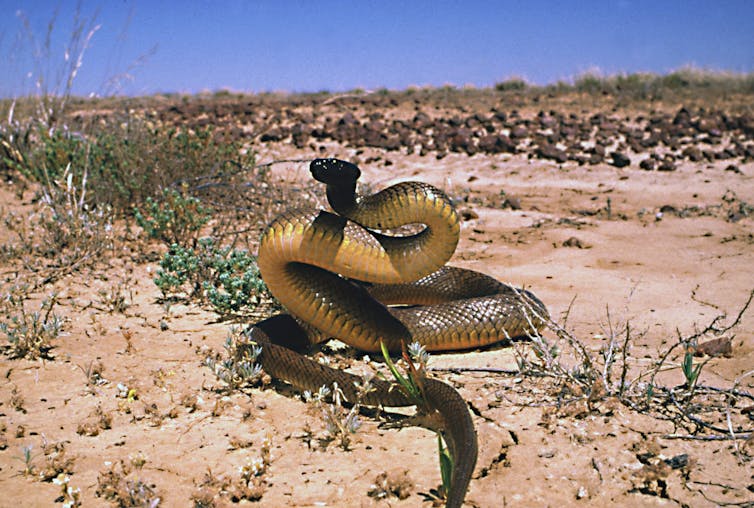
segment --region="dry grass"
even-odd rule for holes
[[[554,341],[539,333],[532,335],[530,341],[514,343],[519,371],[510,374],[545,381],[545,399],[538,392],[530,403],[536,405],[547,405],[572,416],[598,411],[601,405],[616,401],[636,412],[672,423],[677,432],[661,436],[668,439],[717,440],[731,440],[735,443],[751,439],[754,433],[745,409],[754,403],[754,395],[740,388],[741,382],[754,374],[754,369],[743,374],[727,387],[712,386],[700,382],[700,376],[706,364],[714,357],[730,353],[731,332],[740,325],[742,317],[750,308],[754,295],[753,289],[735,317],[719,314],[700,330],[690,335],[682,335],[678,330],[675,342],[667,348],[656,353],[647,368],[646,358],[633,357],[631,350],[644,333],[631,328],[630,321],[617,325],[607,309],[607,323],[599,339],[600,345],[596,351],[567,330],[568,310],[560,324],[546,317],[547,329],[558,339]],[[673,372],[678,383],[670,386],[660,381],[660,373],[665,380]],[[739,462],[750,462],[754,457],[741,454],[736,443]],[[530,306],[529,313],[541,321],[534,307]]]

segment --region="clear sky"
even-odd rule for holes
[[[114,93],[135,95],[162,92],[196,92],[226,89],[248,92],[279,91],[336,91],[448,84],[486,87],[516,75],[538,85],[569,79],[590,70],[607,74],[639,72],[665,73],[691,64],[703,69],[754,72],[754,0],[669,0],[453,1],[223,0],[82,0],[80,16],[100,26],[92,38],[72,90],[79,95]],[[0,96],[18,95],[32,90],[36,74],[30,32],[36,37],[36,45],[43,48],[48,22],[55,20],[49,58],[36,57],[54,90],[76,9],[77,0],[0,0]],[[108,80],[128,73],[133,79],[116,86],[107,85]]]

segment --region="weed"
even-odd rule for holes
[[[73,14],[73,25],[64,49],[65,58],[61,61],[52,61],[58,53],[52,44],[57,19],[57,11],[49,21],[44,39],[41,45],[29,21],[23,11],[16,12],[24,28],[23,33],[34,56],[34,69],[31,74],[36,92],[36,117],[48,128],[54,127],[61,119],[71,97],[73,84],[83,62],[83,58],[93,37],[100,27],[96,22],[96,14],[90,18],[83,17],[79,5]]]
[[[112,413],[103,411],[100,405],[99,404],[87,418],[77,426],[77,434],[92,437],[97,436],[104,430],[112,429]]]
[[[131,279],[127,277],[116,284],[108,286],[108,289],[100,289],[98,292],[100,308],[105,311],[111,314],[116,313],[124,314],[133,300],[133,294],[130,287]]]
[[[346,409],[343,405],[344,396],[337,383],[333,383],[332,389],[322,385],[316,394],[306,390],[303,395],[304,399],[320,416],[324,424],[325,437],[319,441],[324,447],[330,442],[336,441],[343,450],[350,450],[352,435],[356,433],[361,426],[361,422],[359,418],[362,397],[372,389],[368,379],[364,384],[358,387],[357,400],[352,402],[350,409]],[[305,431],[307,440],[311,440],[313,433],[307,424]]]
[[[62,475],[68,475],[73,473],[73,466],[76,458],[66,454],[65,442],[48,443],[43,441],[42,451],[45,459],[45,463],[42,469],[39,473],[40,480],[45,481],[52,481]]]
[[[375,499],[385,499],[390,496],[394,496],[401,500],[405,499],[409,497],[414,486],[408,475],[407,469],[400,474],[390,474],[385,472],[378,474],[367,495]]]
[[[121,328],[121,334],[125,341],[126,345],[124,352],[128,354],[133,353],[136,349],[133,344],[133,333],[130,329]]]
[[[712,439],[746,439],[752,435],[751,429],[746,430],[744,417],[734,423],[729,408],[746,401],[754,402],[754,396],[735,387],[726,389],[700,384],[699,379],[707,359],[694,365],[693,357],[698,339],[709,335],[722,336],[737,326],[754,298],[753,290],[736,317],[730,324],[724,325],[725,314],[718,315],[704,329],[689,336],[683,336],[679,331],[677,341],[659,354],[652,367],[638,370],[630,353],[630,343],[637,338],[629,323],[617,330],[613,325],[608,312],[607,344],[603,345],[599,355],[595,355],[576,337],[559,325],[549,320],[548,326],[567,348],[555,355],[555,346],[539,333],[532,335],[530,343],[514,343],[520,374],[554,380],[553,393],[557,394],[553,403],[562,408],[576,402],[586,403],[586,412],[594,411],[602,400],[612,398],[638,412],[671,422],[678,428],[687,430],[687,434],[674,433],[663,437],[681,439],[706,439],[705,433],[713,432]],[[684,379],[681,384],[669,387],[658,382],[657,374],[679,369]],[[616,380],[612,375],[616,368],[620,373]],[[679,358],[676,352],[679,348],[682,352]]]
[[[210,368],[217,377],[226,384],[227,390],[231,392],[244,385],[257,383],[260,379],[262,374],[261,365],[255,361],[262,352],[262,347],[249,342],[245,334],[236,327],[231,327],[224,346],[226,353],[225,359],[208,356],[205,360],[205,365]]]
[[[181,192],[168,188],[163,190],[159,200],[147,197],[144,207],[144,212],[138,208],[134,208],[134,216],[138,225],[142,228],[149,238],[158,239],[169,245],[195,246],[198,232],[210,219],[212,210],[202,205],[199,199],[185,194],[185,185]]]
[[[25,400],[23,396],[19,391],[17,386],[13,386],[11,390],[11,397],[9,401],[10,406],[15,410],[22,413],[26,413],[25,404]]]
[[[3,421],[0,421],[0,451],[7,449],[8,445],[8,439],[6,435],[7,428],[7,424]]]
[[[100,472],[97,482],[96,496],[116,503],[120,507],[144,507],[155,508],[160,505],[162,498],[155,485],[147,483],[137,472],[143,467],[143,462],[139,468],[136,464],[129,464],[122,460],[110,465],[109,469]]]
[[[681,369],[684,375],[687,389],[691,392],[695,386],[704,363],[700,363],[694,366],[693,361],[694,356],[692,347],[686,346],[683,358],[681,365]]]
[[[51,359],[49,352],[53,348],[52,341],[59,336],[63,328],[64,320],[53,312],[53,308],[57,302],[56,295],[52,296],[41,303],[40,310],[29,313],[25,310],[23,302],[16,301],[12,302],[16,312],[9,316],[8,320],[0,321],[0,331],[6,335],[9,345],[6,349],[6,353],[13,358],[25,358],[33,360],[38,358]]]
[[[191,500],[194,508],[213,508],[218,506],[218,501],[222,494],[227,493],[231,484],[229,480],[214,475],[209,467],[201,482],[198,483],[196,491],[191,496]]]
[[[78,179],[74,177],[74,173],[69,163],[58,179],[47,178],[43,186],[42,198],[33,213],[26,217],[11,213],[3,219],[7,228],[16,235],[17,241],[4,246],[5,257],[19,257],[30,271],[42,275],[40,286],[54,281],[65,275],[98,262],[105,251],[113,246],[112,217],[109,208],[105,207],[93,210],[86,204],[87,180],[86,172]]]
[[[57,477],[53,478],[52,482],[61,487],[61,494],[56,500],[56,502],[63,502],[62,508],[77,508],[82,506],[80,496],[80,489],[70,486],[70,477],[64,473],[60,473]]]
[[[257,501],[262,498],[266,486],[266,482],[264,476],[271,464],[271,448],[272,442],[271,437],[267,434],[262,442],[259,456],[248,459],[244,465],[240,466],[238,470],[240,479],[233,487],[231,494],[232,502],[238,502],[242,500]]]
[[[199,239],[196,250],[175,243],[161,260],[160,267],[154,281],[165,297],[182,292],[189,298],[205,299],[220,316],[252,312],[261,302],[273,300],[261,278],[256,262],[256,257],[245,251],[218,247],[212,238]]]
[[[21,455],[20,460],[23,462],[24,466],[22,473],[25,476],[29,476],[34,474],[35,468],[33,463],[35,456],[33,453],[33,445],[29,444],[21,447]]]
[[[92,360],[84,366],[78,364],[76,365],[82,372],[85,376],[86,380],[86,384],[88,387],[92,387],[105,384],[109,381],[101,375],[104,370],[104,366],[102,362],[98,360]]]
[[[196,491],[190,496],[195,508],[207,508],[217,506],[226,506],[220,500],[227,495],[233,503],[241,503],[245,501],[260,501],[267,487],[267,482],[265,476],[271,466],[271,454],[272,440],[268,434],[262,441],[259,456],[248,458],[243,465],[238,467],[237,476],[228,477],[216,476],[211,470],[207,470],[202,481],[198,483]]]

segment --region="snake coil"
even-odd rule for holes
[[[250,327],[251,338],[263,346],[262,365],[271,377],[283,379],[302,389],[314,390],[337,381],[347,399],[356,396],[354,384],[362,378],[321,365],[277,343],[296,336],[314,341],[332,337],[367,352],[378,352],[382,340],[392,352],[400,351],[402,343],[418,341],[430,351],[469,349],[525,336],[542,327],[548,311],[531,292],[509,286],[479,272],[445,265],[456,249],[460,232],[460,220],[450,199],[439,189],[420,182],[401,182],[370,196],[358,197],[355,190],[360,171],[354,164],[335,159],[315,159],[309,167],[314,178],[327,185],[327,199],[335,213],[318,210],[294,209],[284,213],[270,223],[261,237],[258,259],[260,273],[270,291],[298,321],[287,315],[276,316]],[[442,381],[426,378],[424,384],[427,405],[439,418],[439,430],[443,433],[455,462],[446,507],[461,507],[477,458],[477,436],[466,404],[456,390]],[[411,399],[379,379],[363,404],[395,406],[412,405]],[[422,231],[408,236],[392,236],[373,231],[396,228],[409,224],[424,224]],[[311,329],[307,332],[297,323],[302,322]]]

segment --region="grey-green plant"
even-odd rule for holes
[[[325,427],[325,442],[336,441],[341,448],[346,451],[350,449],[353,434],[357,432],[362,424],[359,413],[363,396],[372,389],[370,380],[366,379],[358,388],[356,400],[351,402],[350,408],[346,409],[343,404],[344,394],[335,381],[331,387],[323,385],[316,393],[307,390],[303,394],[304,401],[311,405],[318,411]],[[312,432],[307,428],[307,435]]]
[[[39,311],[27,312],[23,301],[13,302],[12,306],[13,310],[8,317],[0,321],[0,331],[5,335],[9,345],[7,349],[9,355],[13,358],[25,358],[33,360],[39,358],[50,358],[49,352],[53,346],[52,342],[60,335],[64,324],[64,319],[55,314],[53,309],[57,302],[56,294],[42,301]]]
[[[24,468],[22,472],[23,476],[29,476],[35,473],[35,467],[33,462],[35,457],[33,453],[33,444],[21,446],[21,457],[18,459],[23,462]]]
[[[211,219],[212,211],[209,207],[205,207],[198,198],[188,195],[186,189],[178,190],[166,187],[159,198],[147,197],[143,208],[135,207],[133,211],[136,222],[144,231],[149,238],[158,239],[169,245],[193,246],[201,228]]]
[[[198,240],[196,248],[173,244],[160,262],[160,267],[154,281],[165,297],[182,293],[188,298],[194,298],[207,301],[218,314],[227,315],[242,313],[254,310],[261,301],[271,299],[256,263],[256,257],[245,250],[219,247],[211,237]]]
[[[222,381],[226,384],[228,391],[233,391],[247,384],[252,384],[259,380],[262,373],[262,365],[256,361],[262,352],[262,347],[249,341],[246,335],[238,327],[231,327],[224,345],[225,355],[220,358],[209,356],[205,359],[205,365]]]

